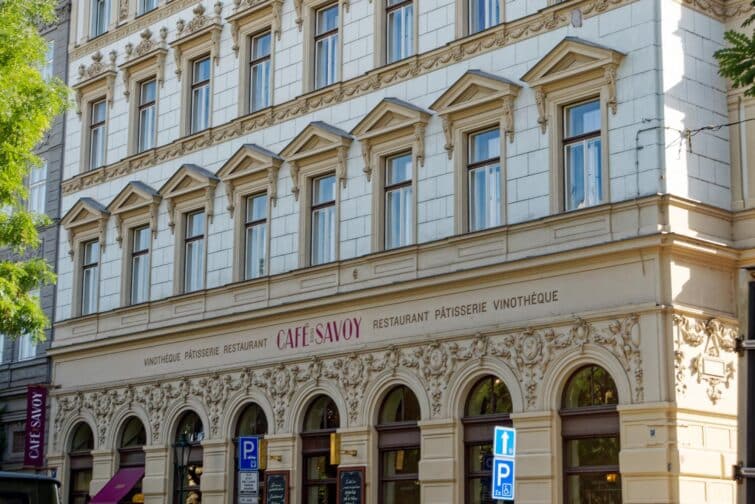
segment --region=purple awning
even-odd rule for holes
[[[92,504],[116,504],[127,495],[144,475],[144,467],[121,468],[93,498],[90,502]]]

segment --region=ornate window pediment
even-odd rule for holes
[[[573,37],[566,37],[537,63],[521,78],[535,90],[539,116],[538,121],[544,134],[547,126],[546,102],[548,93],[589,83],[607,86],[607,103],[612,113],[616,113],[617,103],[616,92],[617,69],[625,54],[609,48]]]
[[[298,200],[300,185],[299,175],[302,168],[328,159],[336,159],[335,167],[336,178],[345,188],[346,180],[347,158],[348,150],[353,139],[351,135],[344,131],[321,121],[316,121],[311,123],[284,148],[280,155],[290,164],[292,183],[292,191]]]
[[[108,207],[109,212],[115,217],[117,238],[118,243],[122,244],[123,228],[123,224],[125,220],[135,217],[149,215],[149,225],[154,238],[157,234],[157,219],[161,196],[157,191],[145,183],[138,181],[131,181],[124,188],[115,198]]]
[[[301,31],[303,26],[304,20],[304,7],[310,5],[317,3],[317,0],[294,0],[294,4],[296,16],[296,20],[295,21],[298,27],[299,31]],[[339,8],[343,9],[343,11],[348,13],[350,9],[350,0],[338,0]]]
[[[282,30],[281,24],[283,0],[234,0],[235,6],[234,13],[226,19],[230,25],[234,52],[238,55],[240,45],[239,36],[242,26],[254,23],[259,19],[270,18],[271,32],[280,40]]]
[[[219,180],[214,174],[203,168],[193,164],[184,164],[179,169],[164,185],[158,193],[166,202],[168,206],[168,217],[171,230],[175,228],[176,206],[186,202],[203,201],[205,212],[210,222],[213,214],[215,189]]]
[[[132,91],[132,88],[130,80],[133,75],[144,73],[153,73],[156,77],[158,84],[162,86],[164,82],[164,75],[165,61],[168,51],[166,40],[168,32],[166,27],[160,28],[160,41],[155,40],[152,32],[148,29],[143,30],[140,34],[141,40],[136,46],[130,43],[125,46],[125,62],[118,66],[123,75],[123,81],[125,86],[124,95],[128,98]]]
[[[277,177],[283,158],[274,153],[255,144],[244,144],[236,152],[216,174],[225,185],[228,201],[228,210],[232,215],[236,206],[235,195],[239,187],[263,180],[267,181],[267,194],[273,204],[275,204],[277,193]]]
[[[371,153],[372,147],[379,143],[388,142],[398,138],[412,136],[412,151],[414,160],[418,166],[424,166],[425,148],[424,138],[426,125],[431,116],[430,112],[405,101],[390,97],[384,99],[363,118],[351,132],[360,142],[365,165],[364,171],[369,181],[375,164]]]
[[[501,131],[513,142],[514,132],[514,101],[522,87],[504,78],[478,70],[469,70],[464,74],[429,107],[441,116],[446,143],[444,147],[447,151],[449,159],[452,158],[454,147],[453,123],[457,120],[496,109],[500,110]]]
[[[73,259],[75,248],[76,236],[85,233],[90,235],[94,234],[98,239],[101,249],[105,249],[107,221],[110,215],[108,209],[92,198],[82,196],[65,215],[61,220],[61,224],[68,234],[69,248],[69,254]]]
[[[223,4],[219,1],[214,4],[214,16],[205,14],[206,9],[202,4],[198,4],[193,10],[194,17],[187,22],[180,18],[177,23],[177,38],[170,44],[174,51],[176,74],[180,80],[184,65],[184,53],[191,49],[208,46],[211,59],[217,67],[219,63],[220,37],[223,27],[221,15]]]
[[[115,79],[117,74],[115,62],[118,54],[114,51],[109,52],[109,63],[103,62],[103,54],[99,51],[92,55],[92,63],[88,66],[81,64],[78,69],[78,82],[72,86],[75,92],[75,96],[77,107],[77,113],[81,116],[81,105],[84,96],[89,96],[100,93],[105,95],[107,103],[112,107]]]

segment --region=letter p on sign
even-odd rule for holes
[[[492,499],[514,500],[515,480],[514,470],[515,470],[514,460],[499,458],[495,458],[493,462],[493,471]]]
[[[240,437],[238,441],[239,443],[238,450],[239,448],[239,470],[244,471],[257,471],[259,466],[258,461],[258,456],[259,438],[256,436],[247,436],[245,437]]]

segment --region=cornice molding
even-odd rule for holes
[[[749,0],[738,0],[734,1],[720,0],[673,0],[676,2],[719,21],[724,22],[737,17],[749,15],[755,10]]]
[[[350,100],[378,90],[478,56],[487,52],[570,25],[572,9],[581,9],[584,17],[588,18],[610,10],[632,4],[638,0],[585,0],[565,7],[553,6],[533,15],[508,23],[504,23],[483,33],[457,40],[446,46],[407,59],[401,63],[375,69],[359,77],[334,84],[326,89],[300,96],[294,99],[245,116],[239,117],[225,124],[210,128],[200,134],[180,138],[169,144],[156,148],[154,156],[132,156],[98,169],[74,176],[62,183],[63,194],[67,195],[102,182],[130,175],[135,172],[168,161],[176,159],[201,149],[247,135],[252,132],[307,115],[317,110]]]

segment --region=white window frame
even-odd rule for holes
[[[79,291],[77,295],[79,299],[79,305],[81,308],[81,315],[90,315],[99,311],[100,283],[100,277],[102,262],[102,247],[99,241],[95,238],[90,240],[82,240],[79,246],[81,250],[79,257],[80,261],[79,266]],[[85,309],[88,305],[85,303],[84,294],[86,290],[85,282],[87,270],[95,270],[93,294],[93,306],[91,310]],[[91,244],[97,244],[97,254],[96,261],[87,263],[86,260],[86,247]]]
[[[490,228],[499,226],[503,224],[503,177],[504,173],[503,169],[501,143],[501,130],[498,124],[495,124],[468,132],[466,136],[466,142],[467,146],[465,159],[466,195],[467,217],[466,229],[471,232],[481,231]],[[497,218],[498,222],[494,223],[488,223],[480,228],[473,226],[472,217],[473,192],[472,173],[478,170],[485,170],[487,180],[488,169],[497,165],[498,169],[498,201]],[[498,132],[499,146],[499,156],[473,161],[473,138],[477,136],[495,130]],[[486,211],[491,210],[486,204]]]
[[[151,282],[152,234],[151,226],[147,223],[129,228],[129,263],[128,267],[129,271],[128,279],[129,283],[128,292],[130,306],[150,301]],[[135,265],[136,258],[146,257],[146,278],[143,279],[146,286],[146,297],[143,299],[135,299],[134,283],[136,270]],[[135,250],[136,242],[136,233],[146,229],[147,233],[147,247],[143,249]]]
[[[200,208],[182,213],[182,233],[181,237],[182,243],[182,277],[181,284],[183,293],[190,293],[200,291],[206,289],[207,251],[207,245],[208,215],[204,208]],[[196,279],[197,285],[190,289],[188,285],[189,272],[189,265],[187,260],[189,245],[200,241],[202,248],[200,256],[200,264],[199,271],[195,272],[200,276]],[[188,227],[191,217],[199,214],[203,214],[203,228],[200,234],[188,236]]]
[[[41,214],[46,214],[46,189],[48,165],[46,159],[40,167],[32,167],[29,172],[28,179],[28,192],[27,207],[30,212]],[[36,174],[42,173],[41,177],[37,178]]]
[[[42,68],[41,74],[45,80],[49,81],[53,77],[54,67],[54,60],[55,40],[47,40],[47,48],[45,56],[45,62]]]
[[[389,5],[389,0],[378,0],[384,3],[385,13],[385,43],[384,47],[385,51],[385,64],[391,64],[400,61],[409,57],[416,53],[415,32],[415,26],[414,19],[417,14],[415,0],[399,0],[395,5]],[[390,35],[392,22],[398,12],[404,12],[411,9],[411,19],[409,23],[405,22],[401,24],[401,31],[411,30],[410,37],[402,36],[401,39],[405,41],[409,37],[409,47],[403,46],[396,56],[392,55],[391,39]]]
[[[158,84],[157,78],[153,76],[138,83],[138,103],[136,104],[137,126],[136,138],[137,152],[141,153],[155,147],[157,138],[157,119],[158,121],[157,110]],[[152,109],[152,124],[151,145],[145,146],[142,143],[142,133],[145,126],[143,120],[143,114],[147,109]],[[145,103],[143,101],[144,87],[151,82],[154,86],[154,99]]]
[[[108,140],[108,107],[107,98],[103,98],[92,100],[88,105],[89,110],[87,120],[87,125],[88,131],[87,136],[88,140],[86,145],[88,150],[87,161],[87,170],[91,171],[106,165],[108,161],[106,157]],[[94,149],[95,145],[93,141],[95,130],[101,130],[103,139],[101,145],[101,150],[100,154],[101,162],[95,163]],[[105,108],[105,117],[103,121],[94,122],[95,114],[95,107],[101,103]]]
[[[416,169],[414,165],[414,156],[411,150],[391,154],[384,158],[382,174],[381,180],[383,189],[382,207],[383,231],[383,248],[386,250],[408,246],[416,242],[416,188],[415,177]],[[408,208],[409,232],[409,236],[407,240],[394,245],[390,243],[390,231],[393,227],[389,217],[389,205],[388,203],[389,195],[395,193],[402,193],[408,190],[410,193]],[[410,165],[410,171],[409,178],[392,184],[388,183],[390,166],[391,160],[408,157]],[[406,217],[398,219],[403,221]]]
[[[110,23],[111,9],[110,0],[90,0],[89,5],[89,38],[92,39],[100,36],[108,32]],[[104,11],[103,18],[104,26],[100,27],[96,25],[96,16],[95,18],[96,5],[101,3]]]
[[[210,54],[206,54],[191,60],[191,79],[189,87],[189,95],[188,134],[192,135],[207,130],[211,125],[212,103],[211,94],[212,96],[212,59]],[[207,88],[207,96],[205,106],[205,124],[201,125],[194,124],[198,117],[195,117],[195,102],[196,92],[203,88]],[[198,64],[206,61],[208,68],[208,78],[197,82],[197,72]]]
[[[268,264],[269,260],[268,253],[268,248],[270,228],[270,197],[266,191],[252,193],[244,197],[244,238],[243,242],[244,254],[243,266],[244,272],[244,279],[249,280],[263,277],[268,274]],[[262,249],[262,271],[258,274],[249,274],[250,255],[248,234],[256,228],[263,227],[264,231]],[[260,197],[265,197],[265,213],[264,217],[259,219],[249,218],[249,204],[255,199]]]

